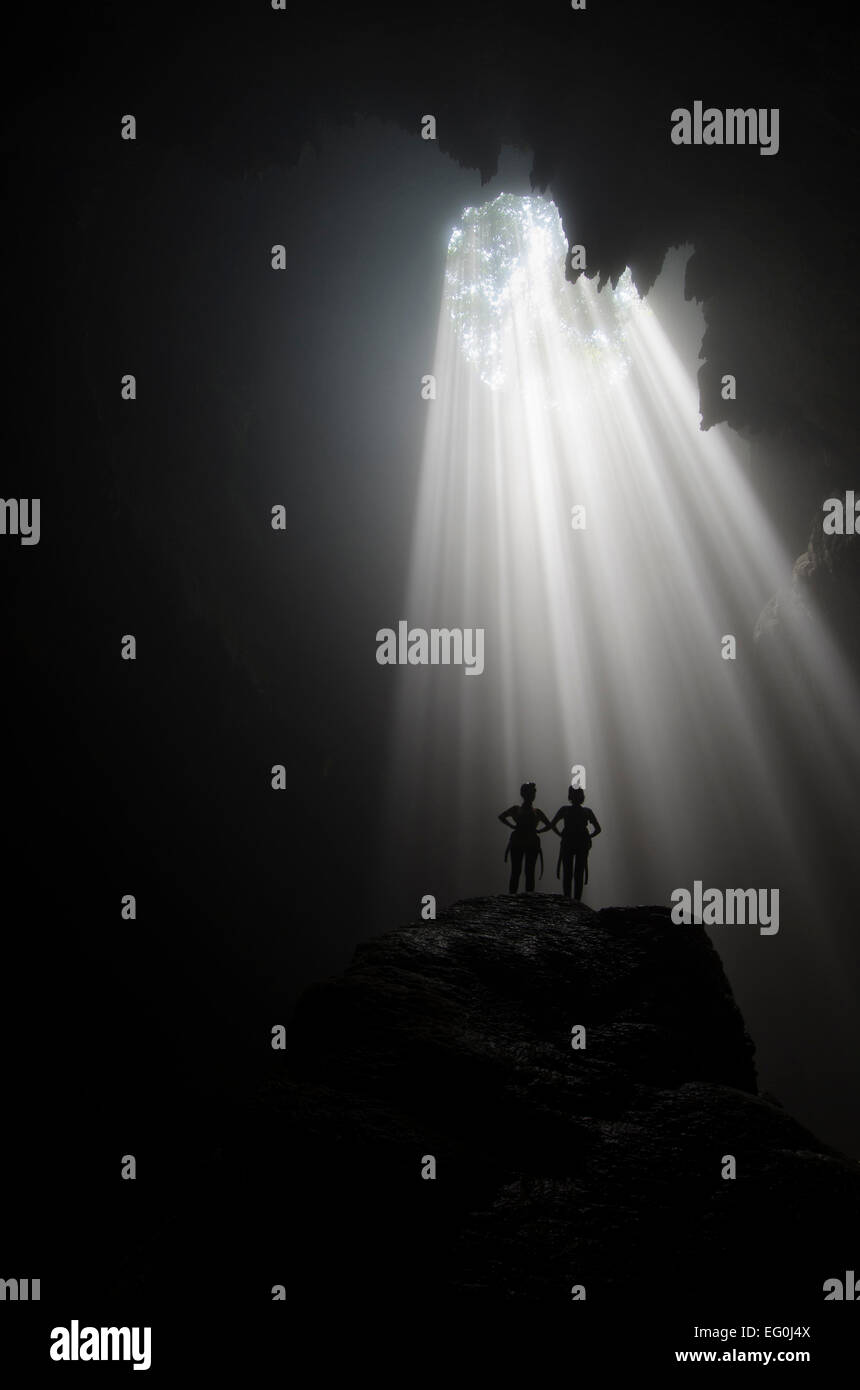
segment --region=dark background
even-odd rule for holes
[[[1,1272],[70,1278],[84,1259],[94,1289],[149,1200],[118,1181],[120,1155],[131,1151],[162,1185],[191,1180],[231,1106],[279,1064],[269,1034],[310,981],[344,968],[356,943],[416,914],[424,884],[395,871],[381,884],[363,838],[345,831],[349,818],[384,799],[393,698],[375,662],[374,631],[392,620],[404,583],[424,417],[415,384],[430,370],[447,234],[463,207],[487,193],[545,188],[603,276],[630,266],[644,292],[671,246],[694,246],[685,284],[706,313],[700,386],[704,424],[726,419],[750,437],[757,486],[782,500],[782,536],[793,555],[805,549],[821,498],[852,483],[857,304],[853,202],[855,129],[848,39],[828,13],[766,5],[529,7],[334,8],[278,13],[264,5],[49,8],[11,47],[6,93],[3,312],[7,345],[3,495],[42,498],[40,546],[3,539],[4,636],[3,1191],[12,1198]],[[826,1035],[828,999],[808,999],[787,955],[770,1017],[804,1029],[805,1119],[826,1139],[859,1153],[851,1038],[836,1061]],[[694,101],[781,107],[778,156],[674,149],[667,138],[668,111]],[[832,900],[851,903],[853,832],[825,821]],[[47,1194],[57,1214],[87,1211],[85,1256],[50,1223],[33,1234]],[[846,566],[826,595],[851,647],[857,587]],[[745,376],[743,405],[719,400],[722,370]],[[273,242],[287,245],[288,270],[276,276],[268,263]],[[847,912],[842,927],[845,972],[857,969]],[[438,143],[419,140],[423,113],[437,114]],[[135,372],[139,400],[120,401],[120,377]],[[272,764],[287,766],[288,793],[270,791]],[[270,508],[287,506],[287,534],[270,530]],[[137,636],[137,662],[119,660],[123,634]],[[137,921],[121,921],[120,897],[136,893]],[[137,142],[119,139],[125,112],[138,117]]]

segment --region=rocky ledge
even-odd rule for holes
[[[332,1270],[351,1271],[349,1303],[433,1299],[571,1304],[574,1286],[603,1306],[681,1297],[693,1287],[704,1311],[729,1298],[744,1306],[821,1308],[823,1283],[860,1257],[850,1234],[860,1231],[860,1166],[821,1144],[757,1087],[752,1046],[716,951],[702,927],[673,925],[666,908],[645,906],[594,910],[551,895],[476,898],[456,904],[433,921],[400,928],[359,947],[344,976],[312,987],[299,1002],[289,1034],[285,1071],[257,1098],[240,1143],[260,1223],[267,1221],[275,1248],[285,1241],[304,1297],[331,1287]],[[267,1167],[278,1179],[259,1182]]]

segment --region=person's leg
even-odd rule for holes
[[[569,898],[571,895],[571,889],[573,873],[573,850],[563,852],[562,862],[563,882],[563,895]]]
[[[587,855],[587,851],[579,850],[576,853],[574,871],[574,894],[575,900],[579,901],[582,896],[584,874]]]
[[[522,863],[523,853],[520,847],[511,846],[510,855],[511,870],[509,888],[510,893],[514,894],[518,891],[518,887]]]
[[[535,885],[535,871],[538,855],[538,848],[529,847],[525,853],[525,891],[528,892],[534,891]]]

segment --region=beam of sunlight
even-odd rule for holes
[[[566,243],[555,206],[545,199],[505,196],[466,212],[450,239],[435,358],[437,398],[429,403],[407,594],[389,625],[485,629],[485,672],[470,678],[458,666],[399,666],[392,756],[393,834],[413,852],[419,892],[443,880],[453,897],[505,891],[504,832],[495,819],[526,779],[538,782],[537,804],[551,816],[565,800],[573,764],[586,767],[587,797],[605,828],[591,855],[586,902],[668,902],[671,891],[698,878],[713,886],[776,887],[799,921],[815,896],[803,854],[797,796],[814,778],[837,798],[851,798],[860,758],[855,685],[821,622],[795,632],[792,660],[763,661],[751,642],[756,615],[790,575],[792,562],[743,472],[741,443],[728,429],[699,430],[697,388],[657,318],[625,273],[614,287],[564,279]],[[555,837],[545,835],[543,891],[557,892]],[[723,660],[722,638],[737,638],[737,660]],[[584,507],[585,529],[572,525],[576,506]]]

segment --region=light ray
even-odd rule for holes
[[[791,560],[748,482],[728,429],[699,430],[696,386],[627,271],[614,289],[564,279],[566,245],[556,209],[545,199],[506,196],[467,212],[451,237],[434,366],[439,398],[430,402],[407,592],[401,614],[414,627],[484,628],[485,674],[470,679],[458,668],[397,668],[398,712],[393,745],[393,797],[400,840],[412,843],[428,877],[444,870],[456,896],[504,890],[503,836],[494,820],[525,778],[538,781],[538,801],[550,815],[565,799],[571,765],[586,765],[587,793],[607,831],[591,858],[590,902],[668,901],[672,888],[698,878],[722,885],[783,887],[799,916],[815,893],[797,857],[796,785],[804,778],[830,779],[837,795],[848,795],[860,761],[855,684],[821,623],[795,632],[793,657],[764,667],[751,646],[755,616],[791,573]],[[765,827],[773,852],[764,863],[752,848],[750,823]],[[738,660],[722,660],[725,634],[737,637]],[[785,732],[797,740],[797,764],[785,764]],[[572,529],[571,508],[586,506],[586,529]],[[553,854],[542,886],[556,892]]]

